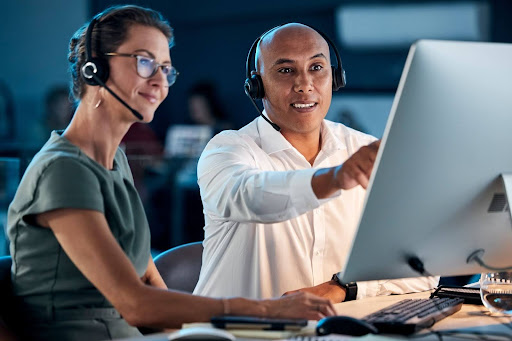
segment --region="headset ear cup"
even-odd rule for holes
[[[338,90],[346,85],[345,72],[343,69],[338,69],[337,67],[331,66],[332,70],[332,76],[333,82],[332,87],[333,91],[338,91]]]
[[[94,86],[101,85],[93,78],[87,75],[88,72],[93,72],[94,67],[96,71],[94,73],[104,84],[108,80],[109,72],[109,66],[105,59],[99,58],[93,58],[86,61],[85,65],[90,64],[86,69],[82,68],[81,73],[84,80],[87,84]]]
[[[246,94],[255,100],[260,99],[264,97],[264,90],[262,81],[261,76],[256,74],[257,75],[252,75],[251,77],[246,79],[244,87],[245,87]]]

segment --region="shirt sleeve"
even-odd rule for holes
[[[357,299],[361,299],[366,297],[385,296],[395,294],[402,294],[426,291],[433,289],[439,284],[439,276],[430,276],[428,277],[405,278],[401,279],[367,281],[357,282],[358,289],[357,294]]]
[[[36,185],[34,195],[34,199],[28,208],[25,215],[38,214],[57,209],[68,208],[87,209],[99,211],[104,213],[104,208],[100,185],[98,178],[90,168],[71,158],[61,158],[54,161],[43,170]]]
[[[212,139],[205,149],[198,163],[198,181],[205,211],[212,219],[228,220],[238,222],[271,223],[280,222],[294,218],[320,206],[325,200],[319,201],[313,191],[311,184],[311,180],[317,169],[310,169],[283,171],[269,171],[261,170],[256,161],[257,156],[242,138],[233,133],[223,133]]]

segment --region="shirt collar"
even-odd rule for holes
[[[258,129],[261,140],[261,145],[263,150],[268,154],[274,153],[288,149],[294,149],[294,147],[285,139],[281,133],[276,130],[266,121],[260,116],[258,119],[257,124]],[[268,116],[265,110],[261,113],[268,118]]]
[[[324,153],[329,154],[333,152],[346,149],[346,144],[341,140],[345,137],[341,135],[346,131],[341,129],[341,134],[335,134],[331,128],[331,124],[326,123],[330,121],[322,120],[321,128],[322,144],[321,149]]]

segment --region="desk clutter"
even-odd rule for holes
[[[461,309],[464,300],[460,298],[434,297],[432,298],[410,299],[404,299],[385,308],[379,310],[361,319],[354,318],[347,316],[330,316],[319,321],[264,319],[249,317],[232,316],[216,317],[212,318],[212,323],[195,323],[183,325],[183,329],[169,336],[170,340],[212,339],[225,340],[233,340],[237,338],[274,339],[310,338],[316,336],[332,336],[336,335],[359,336],[370,334],[389,334],[410,335],[423,329],[431,327],[438,321],[453,314]]]
[[[278,340],[288,339],[299,336],[311,336],[315,335],[315,330],[317,323],[316,321],[308,321],[306,326],[297,330],[266,330],[256,326],[253,329],[245,327],[239,327],[236,329],[222,329],[214,328],[212,324],[208,323],[195,323],[185,324],[182,326],[182,330],[190,329],[198,331],[200,330],[197,328],[209,328],[215,330],[220,330],[228,332],[238,339],[255,339]]]

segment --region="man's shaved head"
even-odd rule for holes
[[[329,47],[323,36],[310,27],[300,23],[289,23],[278,27],[277,27],[265,33],[258,43],[256,48],[255,57],[256,70],[259,71],[262,67],[261,62],[262,55],[267,50],[272,48],[274,44],[282,44],[282,41],[291,40],[303,40],[309,36],[315,36],[319,39],[324,42],[327,51],[329,51]],[[326,57],[330,64],[330,55],[327,53]]]

